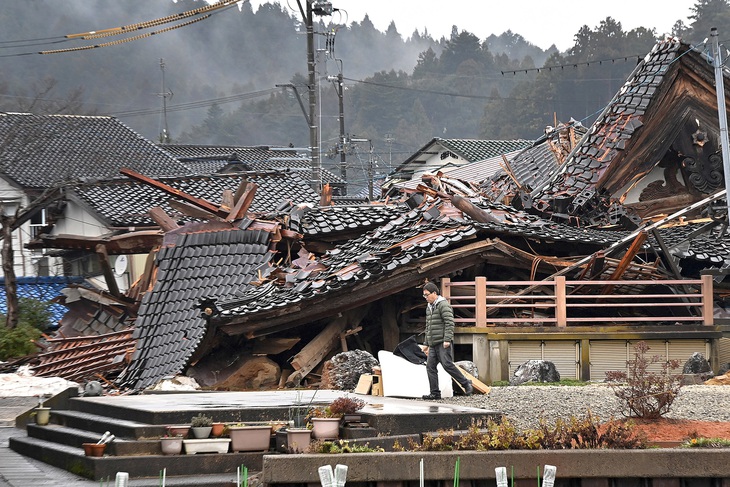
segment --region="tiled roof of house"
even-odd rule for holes
[[[326,238],[335,234],[355,231],[362,232],[380,226],[393,219],[407,210],[406,206],[386,205],[355,205],[351,206],[338,206],[303,208],[292,211],[290,215],[290,228],[308,237]]]
[[[433,140],[440,142],[446,148],[454,152],[463,157],[470,162],[474,162],[490,158],[518,150],[523,149],[532,145],[532,141],[523,139],[509,140],[491,140],[469,139],[447,139],[437,138]]]
[[[508,235],[559,242],[588,244],[600,248],[611,244],[623,237],[625,232],[583,229],[544,220],[506,206],[483,201],[479,203],[504,223],[477,223],[451,206],[438,202],[404,212],[376,229],[336,247],[318,261],[324,270],[313,272],[303,272],[292,269],[286,286],[277,286],[270,282],[262,286],[250,286],[237,296],[216,303],[222,319],[265,312],[269,310],[285,308],[290,304],[305,301],[318,302],[323,299],[349,292],[355,284],[361,288],[367,283],[373,283],[392,274],[402,267],[438,255],[469,241],[482,241],[490,237]]]
[[[224,231],[180,234],[175,244],[161,249],[156,259],[158,267],[157,279],[152,290],[145,294],[140,307],[134,333],[138,343],[130,365],[119,381],[136,390],[144,389],[168,375],[174,375],[182,370],[206,333],[206,322],[198,308],[200,298],[216,298],[231,294],[257,277],[257,271],[268,263],[273,255],[269,250],[270,233],[259,230],[234,230]]]
[[[10,113],[0,113],[0,166],[4,175],[25,188],[45,188],[64,181],[79,181],[120,177],[119,168],[126,167],[149,176],[177,176],[189,174],[189,169],[161,149],[114,118],[103,116],[41,115]]]
[[[211,174],[223,171],[227,172],[244,171],[261,171],[274,169],[279,171],[300,172],[303,179],[309,180],[311,176],[311,159],[300,150],[293,148],[272,148],[265,146],[246,147],[242,146],[217,146],[164,144],[159,146],[176,157],[195,174]],[[322,168],[321,173],[322,182],[334,185],[342,185],[346,183],[339,176],[326,169]]]
[[[224,190],[236,191],[241,182],[245,178],[258,186],[255,197],[249,210],[253,212],[271,212],[288,200],[298,203],[318,203],[319,197],[297,173],[237,174],[239,173],[177,178],[165,178],[160,181],[189,195],[216,203],[220,202]],[[164,209],[168,214],[181,216],[177,210],[173,210],[168,203],[171,196],[158,189],[136,181],[125,180],[100,183],[89,185],[79,185],[73,188],[73,194],[106,220],[112,226],[151,226],[156,225],[147,213],[151,208],[158,206]]]
[[[60,296],[62,289],[72,284],[77,284],[83,282],[83,277],[50,276],[39,276],[35,277],[17,277],[17,293],[19,298],[29,298],[44,302],[48,302]],[[50,304],[49,309],[52,315],[52,325],[55,326],[61,319],[68,310],[63,306],[59,304]],[[7,304],[5,284],[5,278],[0,276],[0,313],[7,314]]]
[[[652,103],[654,94],[666,75],[669,68],[679,56],[680,48],[687,50],[692,49],[676,39],[668,39],[657,44],[639,64],[623,86],[572,152],[563,166],[553,172],[552,177],[543,185],[534,189],[532,193],[533,206],[540,211],[545,211],[559,199],[574,198],[571,202],[574,211],[579,211],[582,206],[590,202],[601,182],[605,180],[615,168],[611,164],[621,157],[630,144],[634,133],[642,127],[644,116]]]
[[[443,173],[449,178],[452,178],[470,182],[477,184],[493,176],[500,171],[503,164],[503,159],[502,154],[479,161],[473,162],[459,167],[443,169]],[[418,185],[423,183],[420,180],[415,179],[400,183],[396,183],[396,187],[408,189],[415,189]],[[509,161],[519,154],[521,150],[516,150],[503,154]]]

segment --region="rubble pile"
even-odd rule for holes
[[[378,366],[378,361],[373,355],[366,351],[356,349],[351,351],[341,352],[325,363],[322,378],[322,388],[328,389],[345,390],[354,390],[361,374],[373,374],[373,367]]]

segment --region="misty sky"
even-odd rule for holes
[[[399,34],[409,37],[417,29],[422,33],[426,30],[435,38],[450,35],[453,24],[476,35],[482,40],[491,34],[499,35],[507,30],[520,34],[528,41],[544,49],[554,43],[561,52],[572,47],[574,34],[584,25],[594,28],[609,15],[620,23],[625,31],[638,27],[655,28],[658,34],[668,33],[677,19],[689,24],[690,9],[697,0],[619,0],[579,3],[574,4],[533,0],[520,0],[508,2],[498,2],[483,0],[330,0],[335,8],[340,9],[340,13],[333,16],[332,22],[348,24],[362,21],[366,12],[377,29],[384,31],[394,19]],[[296,0],[280,1],[283,6],[289,6],[298,15]],[[250,0],[254,12],[265,0]]]

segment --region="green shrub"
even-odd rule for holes
[[[384,448],[373,448],[369,447],[368,443],[363,444],[359,444],[355,442],[351,443],[347,440],[325,441],[318,440],[313,443],[310,448],[310,451],[314,453],[330,454],[353,453],[384,452]]]
[[[40,338],[42,334],[40,330],[27,324],[23,324],[11,329],[7,327],[3,324],[0,325],[0,360],[5,361],[9,359],[28,355],[36,352],[39,350],[37,346],[34,342]]]

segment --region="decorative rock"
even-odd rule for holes
[[[366,351],[360,350],[352,350],[337,354],[324,364],[322,379],[322,387],[327,389],[344,390],[354,390],[361,374],[369,374],[373,372],[373,367],[378,365],[378,360]]]
[[[729,362],[720,366],[720,367],[718,371],[718,375],[723,375],[730,371],[730,362]]]
[[[528,360],[517,368],[510,380],[510,385],[519,385],[528,382],[560,382],[560,375],[553,362],[542,360]]]
[[[701,353],[696,352],[685,362],[682,373],[685,374],[705,374],[712,371],[708,361],[704,357]]]
[[[475,377],[479,377],[478,369],[475,363],[471,361],[465,360],[456,362],[454,364],[461,368],[468,373]]]

